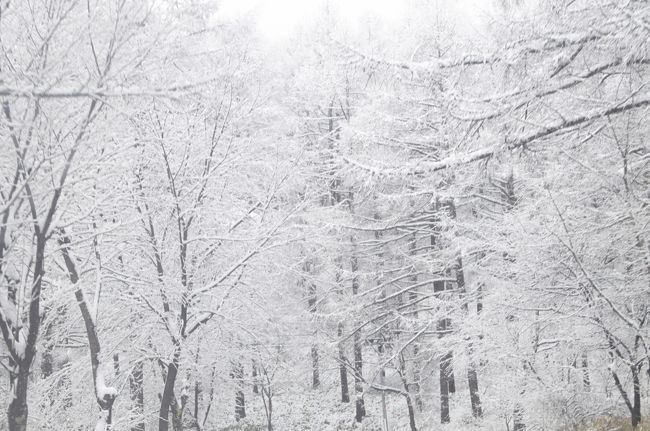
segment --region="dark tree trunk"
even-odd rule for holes
[[[581,366],[582,370],[582,376],[583,386],[586,391],[589,391],[590,387],[590,380],[588,362],[588,358],[586,353],[582,353],[582,362]]]
[[[449,354],[447,354],[440,360],[440,399],[441,419],[441,423],[449,423],[450,421],[449,398],[451,381],[449,377],[449,371],[451,358]]]
[[[404,393],[405,399],[407,406],[407,410],[409,418],[409,424],[411,431],[417,431],[416,423],[415,418],[415,412],[412,399],[411,394],[408,390],[408,384],[406,366],[405,360],[403,352],[399,354],[399,374],[401,378],[404,389]],[[386,428],[388,428],[388,424],[386,422]]]
[[[246,417],[245,401],[244,386],[244,371],[242,365],[238,363],[233,365],[233,369],[232,376],[235,381],[236,386],[235,397],[235,420],[238,422]]]
[[[201,397],[201,392],[202,392],[200,384],[198,380],[196,382],[195,380],[194,391],[194,412],[193,416],[196,420],[197,424],[198,423],[199,411],[199,405]]]
[[[633,402],[631,414],[631,423],[633,428],[635,428],[640,424],[642,419],[641,412],[641,400],[640,393],[641,391],[639,375],[639,369],[635,367],[632,371],[633,381]]]
[[[452,369],[452,353],[448,351],[440,360],[440,373],[439,377],[440,397],[440,411],[441,423],[450,423],[449,394],[455,392],[455,382]],[[437,200],[434,207],[434,213],[431,223],[431,228],[430,243],[433,249],[440,247],[439,240],[440,233],[439,218],[437,212],[444,208]],[[448,318],[443,318],[437,321],[437,327],[438,337],[441,338],[451,329],[451,320]],[[445,291],[450,290],[450,285],[445,281],[439,280],[433,282],[433,292],[443,296]],[[443,274],[448,277],[449,273]]]
[[[468,381],[470,394],[470,398],[472,410],[473,417],[477,418],[481,418],[483,416],[481,402],[479,394],[478,379],[474,364],[470,363],[468,366]]]
[[[342,342],[340,342],[338,348],[339,346],[339,368],[341,391],[341,401],[344,403],[349,403],[350,399],[349,392],[348,377],[346,365],[347,359],[345,355],[344,347]],[[339,338],[341,338],[343,334],[343,323],[339,321],[337,333]]]
[[[478,418],[482,417],[482,410],[480,396],[479,394],[478,377],[473,358],[471,338],[467,339],[467,355],[469,359],[468,367],[467,371],[469,391],[473,417]],[[461,297],[462,305],[465,315],[469,315],[469,308],[466,285],[464,275],[464,268],[462,258],[459,254],[456,260],[456,280],[459,293]],[[452,214],[455,216],[456,211],[453,209]],[[452,202],[451,204],[452,208],[454,208]]]
[[[238,389],[235,396],[235,418],[237,422],[246,417],[245,400],[244,390]]]
[[[252,363],[252,376],[253,384],[252,391],[255,395],[259,393],[258,382],[258,377],[257,364],[255,360],[253,358]]]
[[[412,365],[413,369],[413,378],[412,391],[414,395],[415,403],[419,412],[423,412],[423,404],[421,395],[421,391],[420,380],[421,380],[420,365],[418,358],[419,352],[419,345],[416,341],[413,346],[413,361]]]
[[[356,409],[355,420],[360,423],[366,415],[365,405],[363,397],[363,388],[362,384],[363,378],[363,372],[362,347],[360,339],[360,334],[357,332],[354,337],[355,342],[354,347],[355,385],[355,403]]]
[[[354,357],[355,405],[355,418],[356,422],[360,423],[366,415],[363,390],[363,370],[362,343],[361,334],[358,330],[354,335],[353,339],[354,345]],[[352,282],[352,293],[355,297],[358,293],[359,288],[358,269],[358,260],[356,254],[354,237],[351,241],[353,247],[351,259],[351,271],[353,275]],[[350,201],[353,199],[350,196]]]
[[[9,431],[26,431],[27,427],[28,407],[26,400],[27,396],[28,378],[28,370],[20,364],[17,365],[18,370],[16,374],[10,377],[10,385],[13,391],[14,397],[8,407],[8,419]]]
[[[119,353],[115,353],[113,356],[113,360],[114,370],[116,376],[119,376],[120,371],[119,358]]]
[[[131,398],[133,405],[133,410],[137,418],[137,423],[131,427],[131,431],[145,431],[144,412],[144,402],[143,379],[144,375],[142,362],[138,361],[134,365],[129,377],[129,383]]]
[[[314,344],[311,349],[312,369],[312,388],[315,389],[319,387],[320,385],[319,362],[319,356],[318,349]]]
[[[116,390],[110,392],[105,390],[106,386],[104,371],[100,360],[101,346],[97,331],[96,320],[92,315],[84,296],[81,286],[78,285],[79,277],[75,264],[72,258],[68,247],[71,242],[70,238],[61,230],[63,236],[59,239],[59,243],[62,247],[62,252],[65,264],[68,271],[68,276],[71,282],[75,287],[75,295],[83,320],[89,345],[89,349],[93,379],[93,386],[95,390],[96,400],[102,413],[101,421],[102,419],[109,428],[112,423],[112,408],[117,394]],[[119,368],[119,356],[114,356],[114,365]]]
[[[315,316],[317,311],[317,291],[316,284],[312,281],[311,277],[314,271],[313,262],[307,259],[304,264],[303,270],[309,276],[309,280],[305,280],[308,287],[308,309],[312,316]],[[318,349],[315,343],[311,348],[312,372],[312,388],[315,389],[320,386],[319,358]]]
[[[412,401],[411,402],[411,397],[407,395],[405,398],[406,400],[409,419],[409,423],[410,429],[412,431],[417,431],[416,423],[415,418],[415,413]]]
[[[641,400],[640,393],[641,391],[639,374],[640,368],[636,366],[631,366],[630,370],[632,377],[633,388],[632,401],[623,387],[618,375],[612,368],[610,370],[616,386],[630,413],[632,427],[635,428],[640,424],[642,419],[641,412]],[[612,342],[610,339],[610,346]]]
[[[520,404],[516,404],[514,408],[513,415],[513,431],[524,431],[526,428],[524,421],[523,414],[523,409]]]
[[[20,328],[13,328],[1,319],[0,329],[11,356],[16,357],[16,361],[10,358],[10,389],[13,397],[8,407],[8,419],[9,431],[25,431],[27,426],[28,411],[27,396],[30,368],[36,353],[36,344],[40,328],[41,320],[40,305],[42,282],[45,272],[45,252],[46,236],[42,233],[36,233],[36,253],[34,266],[33,283],[31,291],[31,299],[29,305],[29,326],[23,352],[18,352],[15,346],[20,337]]]
[[[161,400],[159,415],[159,431],[169,431],[169,418],[170,408],[175,399],[174,388],[177,375],[181,352],[181,346],[177,345],[171,362],[167,366],[167,370],[165,378],[165,384]]]
[[[420,365],[418,360],[419,350],[419,340],[414,340],[412,346],[412,361],[411,366],[413,373],[413,379],[407,390],[413,394],[416,406],[421,413],[423,406],[420,391],[420,382],[421,378],[420,371]],[[413,260],[416,254],[417,240],[416,234],[414,232],[410,241],[409,242],[409,254]],[[414,288],[409,291],[409,299],[412,303],[418,299],[419,290]],[[418,276],[416,271],[410,278],[410,282],[414,287],[418,282]],[[413,313],[413,317],[416,321],[418,318],[417,308]]]

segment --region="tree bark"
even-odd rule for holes
[[[36,343],[40,328],[41,319],[40,308],[42,281],[45,274],[45,252],[46,236],[39,230],[36,234],[36,253],[34,267],[33,283],[29,307],[29,325],[26,340],[22,328],[9,326],[4,317],[0,318],[0,328],[10,353],[10,387],[13,397],[8,408],[8,417],[9,431],[25,431],[27,426],[28,410],[27,397],[30,368],[36,353]],[[24,351],[18,351],[16,346],[24,344]]]
[[[590,391],[590,380],[587,353],[583,353],[582,356],[582,362],[581,366],[582,370],[582,378],[583,386],[586,391]]]
[[[482,417],[482,407],[479,392],[478,377],[475,364],[473,359],[473,355],[471,337],[467,341],[467,346],[466,350],[468,358],[468,366],[467,370],[468,382],[472,412],[474,418],[478,418]],[[456,261],[456,275],[457,287],[461,296],[462,306],[466,316],[469,315],[469,306],[467,296],[467,291],[465,281],[462,257],[459,255]],[[453,207],[452,214],[455,218],[456,213],[453,201],[450,205]]]
[[[413,372],[413,380],[407,389],[408,391],[413,393],[414,399],[419,412],[423,410],[423,405],[420,393],[420,382],[421,378],[420,371],[420,365],[418,360],[419,350],[419,340],[414,340],[411,347],[412,353],[411,357],[412,357],[411,367]],[[409,242],[409,255],[412,259],[415,257],[417,244],[417,238],[414,232],[410,241]],[[412,303],[418,299],[418,289],[411,289],[409,292],[409,299]],[[418,276],[414,266],[413,270],[414,274],[410,278],[410,283],[413,285],[417,285],[418,281]],[[417,320],[418,316],[417,309],[413,312],[413,319]]]
[[[233,369],[232,376],[235,381],[236,388],[235,395],[235,420],[238,422],[246,417],[244,385],[243,376],[244,378],[244,372],[243,368],[241,364],[237,363],[238,364],[233,364]]]
[[[476,372],[474,363],[470,362],[468,366],[468,381],[470,394],[470,398],[472,410],[473,417],[477,418],[481,418],[483,414],[482,411],[482,407],[479,392],[477,372]]]
[[[342,342],[339,342],[338,348],[339,350],[339,369],[341,392],[341,402],[346,403],[350,402],[348,379],[346,364],[347,360],[345,353],[344,347]],[[343,322],[339,322],[337,332],[339,339],[343,336]]]
[[[169,415],[174,396],[174,388],[177,375],[181,352],[181,348],[180,345],[176,345],[172,360],[167,366],[167,370],[165,378],[165,384],[162,396],[161,397],[161,401],[159,413],[159,431],[169,431]]]
[[[633,428],[635,428],[640,424],[642,419],[641,412],[641,399],[640,395],[641,387],[640,389],[639,369],[635,367],[632,369],[633,385],[633,403],[631,413],[631,423]]]
[[[447,354],[441,359],[440,364],[440,401],[441,419],[441,423],[445,424],[450,422],[449,396],[450,390],[450,386],[449,371],[451,358],[449,354]]]
[[[254,358],[252,361],[252,381],[253,379],[252,391],[255,395],[259,393],[258,382],[258,377],[257,364]]]
[[[308,309],[314,318],[317,311],[317,295],[316,284],[311,279],[314,270],[313,263],[309,260],[305,260],[303,271],[309,276],[309,280],[305,280],[308,287]],[[315,389],[320,386],[319,357],[318,348],[316,344],[313,344],[311,348],[312,374],[312,388]]]
[[[523,414],[523,409],[519,403],[517,403],[514,408],[513,415],[513,431],[524,431],[526,428],[524,421]]]
[[[18,364],[18,372],[14,375],[10,376],[10,385],[13,391],[14,397],[10,403],[8,409],[8,419],[9,431],[26,431],[27,427],[28,407],[26,400],[27,396],[28,370],[22,364]]]
[[[408,389],[408,383],[406,371],[406,365],[404,356],[403,352],[399,354],[399,374],[401,378],[404,389],[404,394],[408,412],[410,431],[417,431],[416,423],[415,412],[413,405],[411,394]],[[388,431],[388,424],[386,421],[386,427]]]
[[[406,400],[409,419],[409,423],[410,429],[412,431],[417,431],[417,429],[415,419],[415,412],[412,401],[410,396],[406,396],[405,398]]]
[[[93,385],[97,403],[102,413],[99,421],[104,421],[105,425],[110,426],[112,422],[112,408],[118,392],[113,388],[107,387],[103,367],[100,356],[101,354],[101,346],[97,330],[97,324],[85,299],[82,288],[79,284],[79,276],[75,264],[70,255],[69,246],[71,242],[69,238],[62,229],[63,236],[60,238],[59,243],[62,247],[62,252],[69,278],[75,289],[74,293],[83,319],[86,331],[89,347],[93,379]],[[96,316],[98,310],[94,310]]]
[[[363,372],[362,341],[360,331],[355,331],[353,338],[354,361],[355,401],[355,418],[356,422],[360,423],[366,415],[365,404],[363,396]],[[351,238],[351,242],[353,247],[351,259],[352,285],[352,292],[353,296],[357,295],[359,290],[358,267],[358,259],[356,255],[355,243],[354,238]]]
[[[129,383],[131,398],[134,406],[133,409],[137,418],[136,424],[131,427],[131,431],[145,431],[144,412],[144,399],[143,380],[144,376],[143,363],[139,361],[134,364],[134,365],[129,377]]]

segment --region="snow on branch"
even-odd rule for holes
[[[522,136],[511,141],[504,145],[498,144],[460,155],[453,155],[436,162],[424,162],[420,164],[422,167],[415,172],[420,174],[442,170],[469,163],[489,158],[500,151],[505,150],[514,150],[563,130],[577,126],[611,115],[613,115],[650,105],[650,91],[640,97],[603,109],[598,109],[582,115],[560,121],[529,134]]]

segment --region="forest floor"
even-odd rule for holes
[[[355,408],[353,394],[350,403],[341,403],[334,393],[327,394],[318,391],[299,394],[280,394],[273,398],[273,431],[382,431],[381,395],[377,393],[367,393],[364,398],[367,415],[362,423],[358,424],[354,422]],[[247,400],[247,418],[239,423],[234,423],[230,412],[219,415],[217,423],[230,425],[215,428],[219,431],[267,431],[265,410],[260,396],[249,394]],[[505,424],[498,425],[494,423],[488,425],[488,421],[478,424],[465,415],[457,415],[456,420],[442,428],[439,423],[439,409],[425,409],[417,414],[417,428],[421,431],[440,429],[448,431],[505,429]],[[391,431],[410,431],[405,399],[398,395],[386,395],[389,427]]]

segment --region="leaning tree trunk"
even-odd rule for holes
[[[632,401],[625,390],[617,373],[614,369],[610,369],[614,382],[630,413],[631,423],[632,427],[635,428],[642,422],[641,409],[641,390],[639,373],[641,368],[635,364],[629,368],[632,376],[633,392]],[[612,343],[610,339],[610,345]]]
[[[117,396],[117,390],[113,387],[108,387],[105,378],[105,369],[100,359],[101,349],[100,341],[98,336],[96,322],[96,311],[94,319],[86,301],[81,287],[79,284],[79,276],[75,264],[70,255],[69,246],[71,242],[69,237],[62,231],[63,235],[59,242],[62,247],[62,252],[65,264],[68,271],[68,276],[75,289],[75,295],[84,323],[89,346],[94,388],[97,403],[100,409],[100,416],[96,425],[95,430],[102,431],[109,429],[112,423],[112,410],[114,402]]]

